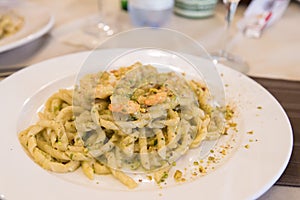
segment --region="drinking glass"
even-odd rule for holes
[[[249,69],[249,67],[247,63],[240,57],[233,54],[229,53],[228,49],[229,47],[228,42],[230,38],[230,34],[231,30],[232,22],[235,15],[236,10],[240,0],[222,0],[225,5],[227,13],[225,18],[226,24],[225,30],[223,35],[222,46],[221,50],[217,52],[211,53],[211,55],[213,58],[215,63],[221,63],[225,65],[243,73],[247,73]]]
[[[121,8],[120,1],[118,0],[97,0],[97,5],[99,13],[96,17],[89,19],[84,28],[84,31],[100,38],[105,38],[110,36],[118,32],[118,27],[116,26],[117,22],[116,22],[119,11]]]

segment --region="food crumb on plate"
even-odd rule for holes
[[[220,152],[222,155],[226,155],[226,150],[224,149]]]
[[[199,166],[199,172],[202,173],[206,173],[206,169],[202,166]]]
[[[152,176],[148,175],[149,176],[146,176],[148,180],[152,181],[153,177],[152,179]]]
[[[180,182],[182,178],[182,174],[183,174],[180,170],[176,170],[173,177],[174,177],[174,178],[176,182]]]
[[[252,129],[251,131],[249,131],[246,133],[252,135],[254,133]]]

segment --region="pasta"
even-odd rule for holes
[[[90,74],[81,79],[80,84],[73,90],[61,89],[47,100],[44,111],[39,114],[39,121],[25,130],[19,133],[20,142],[34,161],[42,167],[48,170],[62,173],[71,172],[80,167],[85,175],[90,179],[94,179],[95,174],[111,174],[129,188],[136,188],[138,183],[125,172],[141,171],[147,173],[154,173],[155,181],[159,182],[164,179],[172,164],[189,149],[198,147],[204,139],[209,138],[212,110],[207,101],[208,92],[204,85],[194,81],[187,81],[173,72],[160,73],[153,66],[136,63],[134,65],[109,72],[100,72],[96,74]]]
[[[22,28],[24,21],[21,17],[16,15],[16,14],[12,12],[7,12],[9,13],[1,14],[0,12],[0,39],[1,39],[8,36],[13,34],[20,30]]]

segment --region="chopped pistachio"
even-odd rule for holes
[[[152,181],[150,180],[152,180],[152,176],[148,175],[149,176],[146,176],[148,180]]]
[[[221,152],[222,155],[226,155],[226,150],[224,148]]]
[[[182,176],[182,172],[180,170],[176,170],[176,172],[174,174],[174,178],[176,182],[179,182],[181,180]]]
[[[208,160],[213,161],[215,160],[215,157],[211,156],[210,157],[209,155]]]
[[[227,124],[231,127],[236,127],[237,125],[237,123],[231,122]]]
[[[206,173],[206,171],[204,167],[203,166],[199,166],[199,172],[202,173]]]
[[[253,129],[252,131],[248,131],[247,134],[251,134],[252,136],[253,132]]]

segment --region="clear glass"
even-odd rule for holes
[[[118,16],[119,11],[121,8],[120,1],[118,0],[97,0],[97,5],[99,13],[96,17],[89,19],[86,24],[83,28],[85,32],[90,34],[99,38],[105,39],[119,31],[117,25],[116,21]]]
[[[229,47],[228,42],[230,38],[230,36],[232,24],[236,11],[238,5],[240,0],[223,0],[224,5],[225,3],[226,11],[225,21],[226,21],[225,27],[225,31],[224,31],[221,49],[217,52],[210,53],[213,58],[215,63],[220,63],[246,74],[249,70],[249,66],[248,65],[242,58],[229,52]]]

